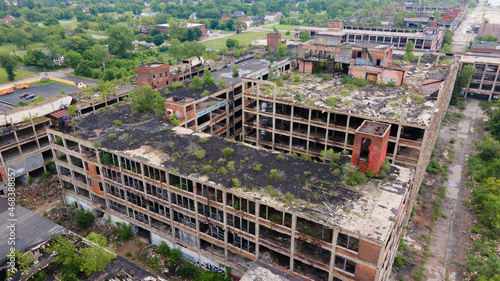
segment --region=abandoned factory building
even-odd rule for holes
[[[92,211],[98,216],[108,216],[115,222],[129,222],[137,235],[148,236],[155,245],[164,241],[172,247],[179,247],[186,259],[223,270],[226,265],[234,276],[242,276],[249,267],[254,274],[281,274],[265,268],[270,266],[296,278],[308,280],[388,280],[402,228],[407,221],[437,138],[440,124],[447,109],[458,67],[455,58],[436,59],[434,63],[401,65],[392,60],[393,43],[343,42],[343,34],[319,32],[310,40],[299,45],[296,56],[273,62],[250,54],[226,64],[207,64],[200,58],[194,57],[174,66],[162,63],[143,64],[136,68],[138,85],[156,87],[165,98],[165,116],[133,112],[128,104],[116,104],[98,111],[95,105],[75,119],[76,127],[60,130],[51,125],[46,131],[64,192],[65,202]],[[191,91],[184,80],[201,75],[210,68],[214,79],[226,79],[226,86],[207,85]],[[358,182],[353,178],[359,169],[376,176],[365,182]],[[234,78],[228,65],[239,65],[240,75]],[[166,119],[175,116],[180,122],[173,128]],[[184,87],[169,87],[174,82],[182,82]],[[122,126],[115,126],[113,120],[119,120]]]

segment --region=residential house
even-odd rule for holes
[[[275,15],[276,19],[279,20],[283,15],[283,13],[281,12],[277,12]]]
[[[151,28],[155,27],[152,25],[140,25],[133,28],[137,30],[141,33],[145,35],[149,35]]]
[[[291,11],[290,9],[290,15],[295,15],[295,16],[300,14],[300,10],[296,9],[292,9]]]
[[[242,11],[236,11],[232,14],[239,17],[245,16],[244,15],[246,14]]]
[[[3,20],[0,21],[3,22],[8,25],[10,25],[10,23],[11,21],[17,19],[14,16],[10,15],[6,15]]]
[[[224,21],[231,19],[232,15],[229,13],[223,13],[221,16],[221,20],[225,20]]]
[[[188,17],[192,20],[197,20],[197,14],[194,12]]]
[[[268,21],[274,21],[276,18],[274,13],[268,13],[265,15],[265,19]]]
[[[247,27],[247,28],[253,26],[253,20],[249,18],[247,18],[241,17],[237,19],[237,21],[241,21],[245,23]]]
[[[149,8],[150,6],[150,4],[146,2],[144,2],[144,4],[145,8]]]

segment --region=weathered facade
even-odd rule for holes
[[[464,96],[475,96],[481,99],[488,100],[498,100],[498,96],[500,95],[500,78],[499,74],[500,68],[500,59],[494,57],[472,56],[463,56],[460,62],[460,70],[469,64],[475,67],[476,71],[472,78],[472,80],[464,90]]]

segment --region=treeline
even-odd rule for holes
[[[496,107],[490,102],[481,102],[480,105],[490,118],[487,128],[491,134],[486,135],[483,140],[476,143],[477,154],[473,155],[468,161],[469,167],[467,183],[469,187],[473,188],[470,199],[471,208],[477,218],[478,222],[471,230],[476,236],[473,247],[469,252],[468,259],[467,270],[472,280],[500,280],[500,259],[496,250],[496,245],[500,236],[500,136],[500,109]]]

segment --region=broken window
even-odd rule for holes
[[[297,218],[297,231],[305,235],[318,239],[322,240],[326,242],[331,243],[332,241],[333,231],[332,229],[320,224],[298,217]]]
[[[355,274],[356,265],[357,264],[347,259],[337,255],[336,254],[335,259],[334,267],[343,271],[353,274]]]
[[[129,213],[129,217],[130,217],[140,222],[145,224],[149,224],[149,220],[148,216],[143,213],[131,208],[128,208]]]
[[[146,192],[151,195],[157,198],[161,199],[165,201],[168,201],[168,192],[167,190],[157,186],[152,185],[148,183],[146,183]]]
[[[114,201],[110,200],[108,200],[110,204],[110,208],[115,211],[122,214],[126,215],[127,213],[126,208],[125,206],[118,203]]]
[[[105,183],[107,193],[110,195],[117,197],[123,200],[125,200],[125,195],[124,190],[123,190],[119,188],[114,186],[107,183]]]
[[[239,249],[246,251],[250,253],[255,254],[255,243],[248,240],[230,231],[228,233],[228,243],[234,246]]]
[[[189,210],[194,211],[194,200],[191,199],[175,193],[171,192],[171,197],[172,203],[179,206]]]
[[[135,205],[143,208],[146,209],[148,204],[148,200],[146,200],[143,196],[137,195],[128,191],[127,192],[127,196],[128,202],[129,202]]]
[[[142,181],[135,178],[124,175],[124,184],[127,186],[140,191],[143,192],[144,192],[143,182]]]
[[[359,239],[349,236],[345,234],[340,233],[338,234],[337,245],[339,246],[348,249],[352,251],[357,252],[359,251]]]
[[[193,218],[182,213],[180,213],[174,210],[173,213],[173,220],[190,228],[195,230],[196,228],[196,220]]]

